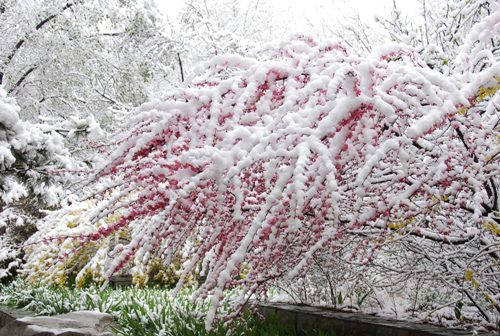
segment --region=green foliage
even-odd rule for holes
[[[457,320],[460,320],[462,316],[462,309],[463,305],[464,305],[462,301],[459,301],[455,306],[454,310],[455,318],[456,316]]]
[[[369,295],[370,295],[374,292],[373,289],[370,290],[364,293],[358,293],[357,298],[357,307],[361,309],[362,306],[365,301]]]
[[[276,317],[270,317],[265,321],[257,317],[249,311],[245,311],[239,318],[225,323],[221,321],[215,323],[211,331],[206,331],[204,322],[209,306],[208,302],[196,303],[191,302],[192,289],[187,289],[173,297],[171,291],[160,287],[139,288],[118,288],[101,290],[94,285],[84,289],[64,287],[48,287],[41,284],[34,285],[22,280],[17,280],[7,285],[0,285],[0,303],[8,306],[30,310],[42,315],[53,315],[66,313],[79,310],[88,310],[104,312],[112,314],[117,324],[114,331],[117,335],[127,336],[131,335],[152,336],[160,335],[171,336],[204,336],[227,335],[243,335],[256,336],[260,335],[279,336],[295,335],[295,331],[281,324]],[[225,313],[230,313],[228,305],[222,307]]]

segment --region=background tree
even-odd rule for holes
[[[496,11],[496,4],[487,0],[460,0],[448,2],[444,5],[437,1],[421,0],[421,6],[422,10],[420,20],[424,24],[417,24],[414,20],[403,16],[395,2],[389,18],[378,18],[378,21],[393,41],[411,45],[420,53],[429,66],[439,68],[441,72],[450,73],[456,70],[460,70],[460,65],[465,60],[457,59],[458,53],[463,50],[462,46],[470,31],[477,23]],[[493,30],[492,32],[485,32],[479,44],[482,51],[488,50],[494,55],[488,60],[482,60],[491,63],[498,59],[498,38]],[[472,53],[482,58],[487,57],[479,52]],[[496,20],[494,14],[490,20]],[[477,33],[473,38],[478,38]],[[474,39],[474,43],[480,41]]]
[[[65,2],[49,0],[35,2],[5,1],[0,28],[4,40],[0,52],[0,71],[5,89],[16,98],[22,109],[23,117],[34,119],[41,115],[57,116],[64,120],[69,115],[86,116],[94,114],[98,122],[112,123],[111,115],[113,110],[128,110],[146,100],[149,95],[149,86],[168,76],[170,57],[169,49],[170,39],[164,35],[161,19],[149,1],[90,1],[70,0]]]
[[[244,2],[238,2],[223,0],[187,0],[179,16],[179,21],[176,28],[177,53],[186,73],[186,77],[192,74],[197,64],[209,60],[211,57],[228,53],[234,53],[247,56],[253,52],[256,57],[255,47],[259,45],[264,41],[270,41],[282,37],[285,32],[286,24],[274,19],[274,15],[277,10],[273,7],[272,3],[255,0]]]

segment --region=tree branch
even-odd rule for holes
[[[26,41],[29,35],[26,33],[25,37],[20,39],[16,44],[14,48],[11,52],[7,57],[5,62],[3,66],[3,70],[0,70],[0,86],[3,82],[3,78],[5,70],[20,49]],[[38,23],[35,27],[34,32],[39,30],[66,10],[72,7],[75,4],[68,2],[61,10],[59,13],[53,14],[47,17]],[[4,14],[3,13],[6,9],[2,7],[3,10],[0,10],[0,13]],[[8,91],[11,92],[11,90]]]
[[[24,82],[31,72],[32,72],[37,68],[36,66],[31,68],[23,74],[19,80],[17,81],[15,85],[8,90],[8,93],[11,94]]]

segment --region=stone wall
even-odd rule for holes
[[[324,308],[274,303],[276,304],[261,304],[258,309],[265,317],[269,317],[273,315],[283,324],[295,330],[298,336],[311,336],[321,332],[325,335],[346,336],[456,336],[475,335],[470,331],[450,329],[443,328],[430,325],[395,320],[358,313],[339,312]],[[499,335],[493,333],[480,333],[481,336],[488,336]]]

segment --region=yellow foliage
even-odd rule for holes
[[[143,274],[134,274],[132,278],[132,283],[137,286],[142,287],[146,285],[147,283],[147,276]]]
[[[117,223],[121,219],[121,215],[117,214],[113,214],[115,215],[111,215],[107,217],[106,222],[108,224],[113,224]]]
[[[481,88],[479,91],[478,99],[481,101],[494,95],[499,89],[500,91],[500,85],[497,85],[497,86],[486,88]]]
[[[75,284],[76,288],[82,288],[84,287],[87,280],[90,279],[91,279],[92,271],[91,273],[90,269],[86,269],[83,275],[79,278],[78,279]]]
[[[123,228],[108,238],[101,239],[97,242],[87,239],[79,239],[80,234],[84,237],[89,233],[87,228],[88,222],[84,215],[87,211],[95,206],[96,200],[90,200],[73,204],[62,217],[58,217],[57,221],[51,224],[65,230],[67,236],[60,239],[54,239],[40,248],[36,246],[29,246],[25,249],[26,255],[30,261],[26,264],[26,268],[29,272],[29,279],[37,282],[47,280],[50,284],[57,285],[66,284],[83,269],[82,274],[75,279],[77,287],[85,286],[89,281],[98,283],[104,281],[102,275],[105,271],[100,263],[93,262],[92,266],[86,266],[102,247],[112,248],[122,240],[130,241],[131,233],[131,228]],[[114,225],[122,219],[120,213],[113,213],[95,223],[94,230],[103,225],[108,226]],[[63,255],[65,260],[60,260]],[[67,257],[65,252],[70,253]]]
[[[406,227],[414,221],[414,217],[411,217],[407,219],[402,221],[393,222],[389,222],[387,225],[387,227],[393,230],[398,230]]]
[[[53,278],[52,283],[52,284],[57,286],[60,287],[64,287],[67,285],[68,279],[68,274],[62,270],[61,271],[56,273]]]
[[[171,264],[167,266],[164,264],[164,260],[160,258],[154,258],[149,261],[146,268],[146,272],[143,274],[133,274],[133,283],[138,286],[146,286],[150,281],[170,287],[174,287],[180,279],[180,274],[182,267],[182,260],[180,256],[175,256],[172,260]],[[191,286],[196,281],[196,274],[188,274],[184,282],[185,287]]]
[[[130,240],[131,238],[132,233],[131,228],[127,227],[128,228],[123,229],[118,232],[119,238],[126,240]]]
[[[497,93],[500,89],[500,85],[495,85],[497,86],[489,87],[484,87],[480,88],[475,99],[473,100],[471,104],[474,105],[486,99],[491,97]],[[469,107],[462,107],[462,108],[458,110],[458,114],[463,115],[467,114],[468,108]],[[500,83],[500,77],[499,77],[497,78],[496,79],[497,83]]]
[[[496,235],[500,235],[500,225],[499,225],[494,222],[486,220],[483,220],[482,224],[484,228]]]
[[[239,276],[241,279],[245,279],[249,273],[250,271],[250,265],[245,263],[241,265],[240,269]]]
[[[58,259],[59,250],[55,249],[51,251],[47,251],[43,256],[37,259],[37,262],[31,265],[30,270],[32,271],[29,277],[32,281],[38,282],[42,280],[47,279],[51,285],[62,286],[66,286],[70,278],[78,273],[89,261],[95,253],[95,251],[99,245],[94,242],[89,242],[84,245],[76,241],[74,241],[65,246],[66,249],[77,249],[70,256],[59,263],[54,265],[54,260]],[[85,283],[86,277],[77,280],[83,284],[76,283],[77,288]]]
[[[474,272],[473,271],[471,268],[467,268],[465,272],[465,279],[468,281],[472,281]]]

